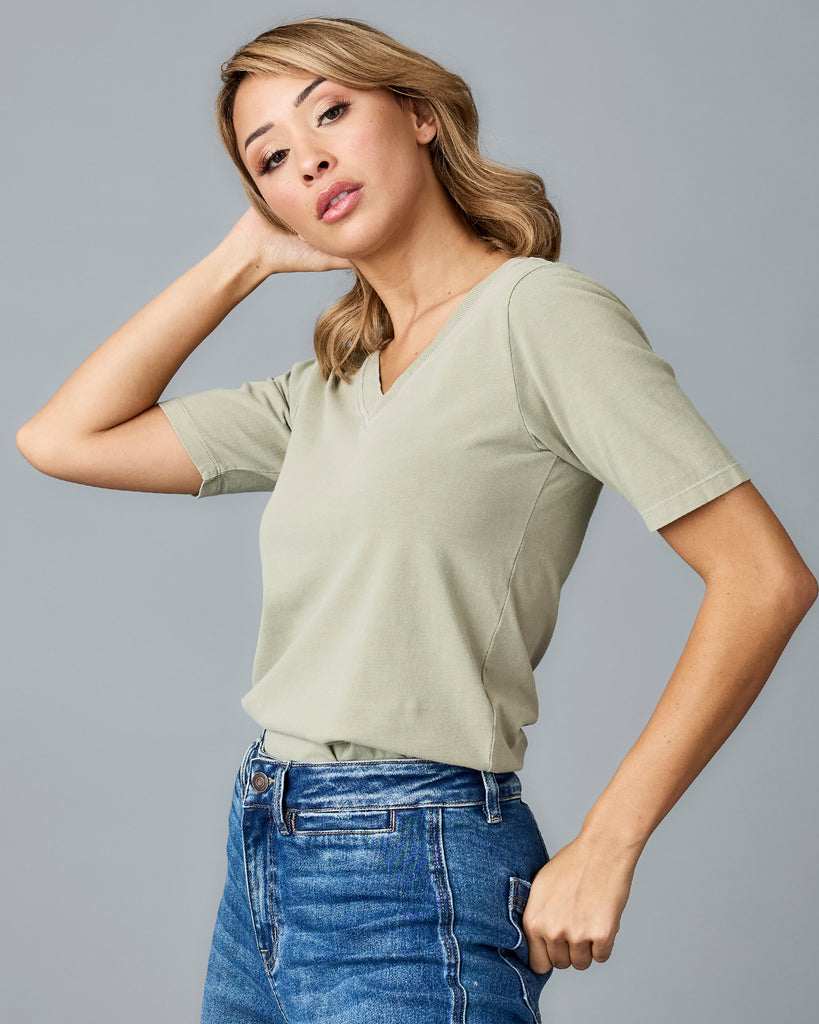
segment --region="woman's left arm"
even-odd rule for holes
[[[649,721],[586,817],[578,836],[554,855],[535,877],[523,916],[531,969],[543,974],[552,967],[585,969],[593,962],[609,959],[638,858],[653,831],[739,723],[759,693],[795,629],[817,597],[817,583],[775,515],[751,482],[746,482],[660,529],[661,536],[706,582],[705,595],[682,655]]]

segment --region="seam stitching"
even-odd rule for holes
[[[665,498],[658,502],[641,510],[640,514],[645,515],[680,497],[728,471],[741,465],[737,460],[727,465],[711,473],[705,477]]]
[[[536,450],[540,451],[549,450],[546,446],[542,445],[529,428],[525,420],[521,404],[514,359],[512,348],[512,333],[510,321],[510,309],[512,298],[516,289],[529,275],[545,268],[539,266],[532,268],[517,281],[511,289],[507,301],[507,344],[516,402],[521,422],[525,431],[531,440]]]
[[[489,759],[490,766],[494,764],[494,753],[496,729],[496,710],[487,690],[485,680],[485,670],[496,637],[500,628],[511,593],[511,584],[529,526],[542,495],[557,461],[557,455],[551,462],[533,503],[522,531],[519,543],[514,556],[507,580],[506,591],[493,632],[490,638],[481,668],[481,682],[493,712],[493,722],[490,742]]]
[[[434,870],[439,907],[439,934],[446,957],[446,973],[453,997],[452,1024],[466,1024],[466,1014],[468,998],[466,990],[461,981],[460,972],[461,960],[459,944],[454,931],[454,907],[451,888],[448,877],[443,839],[443,808],[439,807],[431,816],[431,843],[433,852]]]

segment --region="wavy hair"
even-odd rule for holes
[[[385,88],[402,104],[408,100],[429,105],[435,116],[438,131],[428,147],[437,176],[474,231],[490,250],[517,256],[535,256],[558,261],[562,234],[558,214],[548,199],[542,178],[530,171],[509,167],[486,158],[479,152],[479,117],[469,85],[459,76],[364,22],[352,19],[316,17],[295,21],[265,32],[239,49],[221,68],[222,87],[216,101],[216,119],[223,143],[237,168],[246,193],[255,209],[269,222],[291,233],[292,229],[273,214],[243,163],[233,123],[233,106],[238,87],[248,75],[277,74],[288,75],[313,74],[359,90]],[[368,355],[384,346],[392,339],[393,326],[385,305],[367,280],[357,272],[354,287],[319,316],[313,336],[318,366],[325,381],[334,375],[348,383]]]

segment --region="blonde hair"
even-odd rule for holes
[[[429,106],[434,114],[438,132],[428,146],[436,174],[475,232],[490,250],[517,256],[535,256],[557,261],[560,252],[561,234],[559,218],[538,175],[494,162],[480,154],[478,140],[479,117],[469,85],[459,76],[362,21],[344,18],[307,18],[266,31],[239,49],[221,68],[222,87],[216,101],[216,118],[222,141],[238,169],[244,189],[256,210],[269,222],[292,233],[267,205],[243,162],[233,123],[233,104],[238,87],[248,75],[277,74],[312,74],[355,89],[388,89],[402,105],[408,99]],[[314,344],[319,370],[326,381],[333,375],[348,382],[369,354],[384,347],[391,338],[393,329],[389,313],[375,290],[359,273],[350,291],[319,315],[314,332]]]

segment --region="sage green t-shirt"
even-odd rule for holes
[[[505,262],[468,293],[432,342],[382,395],[378,352],[370,355],[350,383],[323,380],[313,358],[272,379],[165,400],[159,403],[204,478],[197,497],[257,490],[272,491],[259,525],[264,601],[251,683],[242,706],[265,730],[265,751],[281,759],[307,761],[416,757],[497,772],[521,769],[527,741],[522,727],[537,721],[538,703],[533,672],[551,640],[561,586],[572,568],[603,482],[625,497],[653,531],[749,479],[679,388],[670,366],[653,352],[637,319],[611,291],[574,267],[538,258],[517,257]]]

